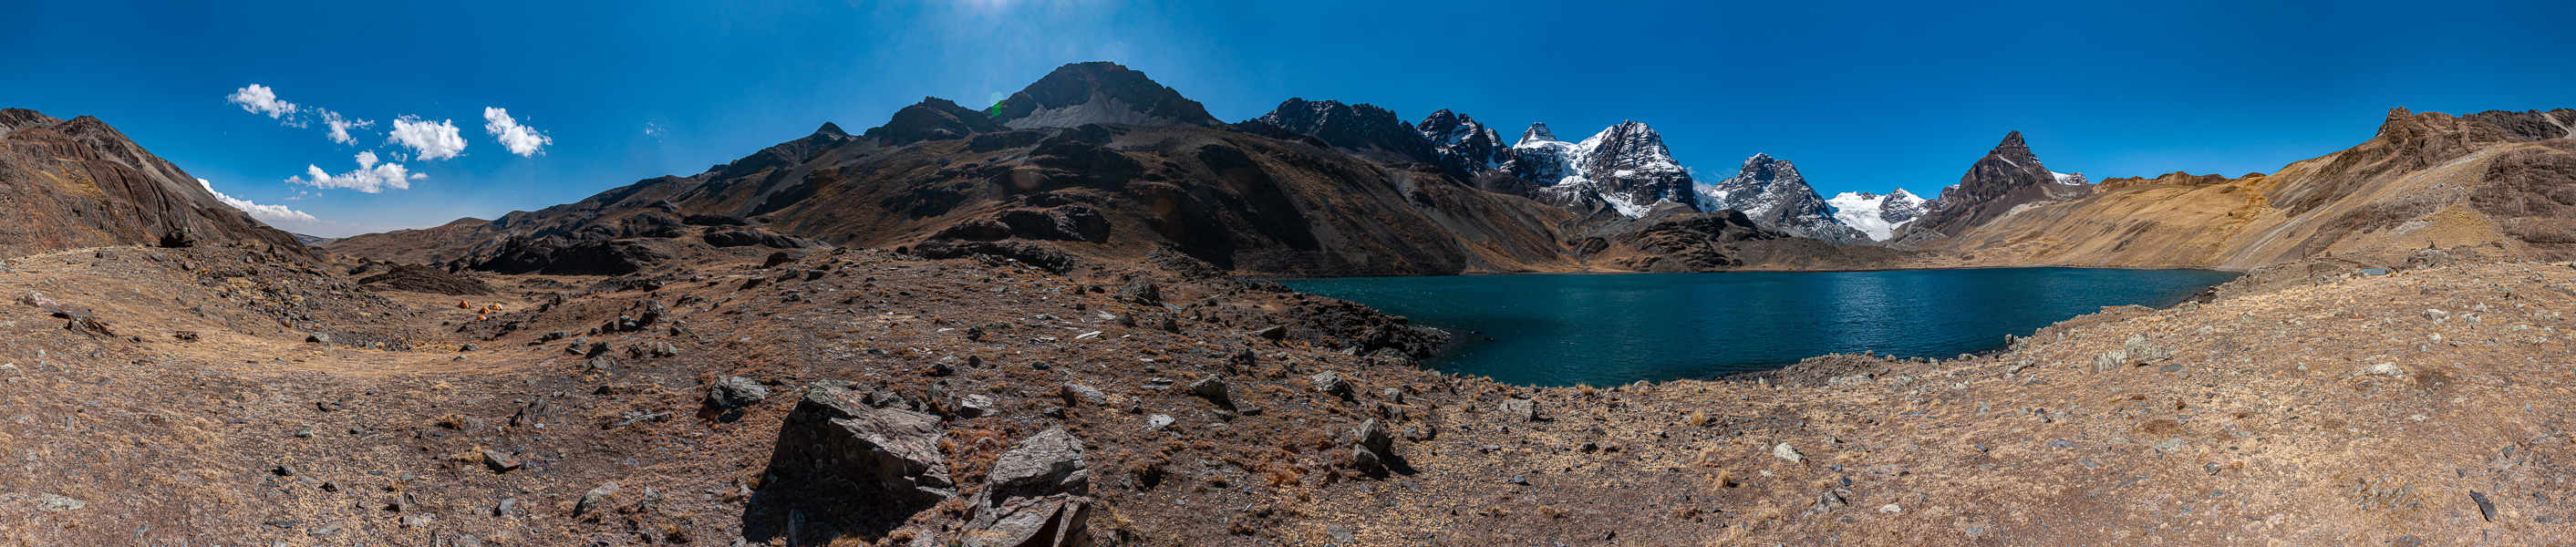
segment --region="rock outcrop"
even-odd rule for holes
[[[939,447],[947,436],[938,416],[899,408],[880,408],[868,404],[868,394],[853,389],[848,382],[825,381],[809,385],[782,427],[771,470],[803,487],[885,501],[903,507],[917,508],[957,496],[946,458]]]

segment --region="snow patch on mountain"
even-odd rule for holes
[[[1862,232],[1874,241],[1886,241],[1896,230],[1924,215],[1927,200],[1899,188],[1885,195],[1863,192],[1845,192],[1825,201],[1835,209],[1834,216],[1836,220]]]
[[[2091,183],[2080,173],[2059,173],[2051,171],[2050,173],[2054,179],[2055,183],[2063,185],[2086,185]]]

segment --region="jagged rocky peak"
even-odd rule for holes
[[[1927,201],[1899,187],[1888,194],[1864,192],[1845,192],[1825,201],[1833,208],[1835,219],[1865,234],[1873,241],[1884,241],[1890,239],[1895,231],[1926,214]]]
[[[1093,123],[1156,126],[1216,127],[1224,125],[1205,111],[1203,105],[1151,80],[1145,74],[1111,62],[1087,62],[1064,65],[994,106],[991,112],[1003,126],[1014,129],[1045,127],[1074,127]]]
[[[2079,174],[2056,173],[2046,168],[2034,154],[2018,131],[2011,131],[1986,155],[1973,164],[1957,185],[1945,189],[1929,206],[1930,212],[1895,235],[1894,242],[1901,246],[1919,246],[1957,235],[1982,224],[2012,213],[2025,204],[2072,199],[2091,194],[2095,188]]]
[[[935,97],[925,97],[922,101],[898,110],[885,125],[867,130],[863,135],[888,146],[924,141],[964,138],[977,133],[997,131],[1004,129],[993,117],[983,112],[965,108],[949,100]],[[827,122],[826,129],[839,134],[838,127]]]
[[[43,127],[47,127],[61,123],[63,120],[49,116],[33,110],[17,108],[0,109],[0,137],[4,137],[9,133],[22,130]]]
[[[1514,147],[1540,142],[1546,142],[1557,141],[1556,137],[1545,123],[1534,123],[1526,129],[1520,140],[1515,143]]]
[[[1524,180],[1543,185],[1533,198],[1559,206],[1580,207],[1597,199],[1626,217],[1637,218],[1652,210],[1660,202],[1670,201],[1691,206],[1696,203],[1690,173],[1671,158],[1659,134],[1642,122],[1626,121],[1604,130],[1578,143],[1559,142],[1543,124],[1534,124],[1511,150],[1511,157],[1501,169]]]
[[[1758,225],[1805,237],[1841,244],[1858,243],[1870,240],[1864,233],[1837,220],[1834,208],[1809,185],[1791,162],[1760,153],[1745,160],[1736,174],[1726,179],[1697,187],[1700,211],[1732,209],[1743,213]]]
[[[1510,148],[1501,142],[1498,133],[1467,116],[1443,109],[1431,114],[1415,127],[1416,131],[1429,142],[1446,166],[1463,173],[1473,174],[1491,169],[1507,159],[1505,155]]]
[[[1415,161],[1438,164],[1440,159],[1430,141],[1390,110],[1368,104],[1348,104],[1333,100],[1310,101],[1291,97],[1272,111],[1248,122],[1268,125],[1315,138],[1335,147],[1360,151],[1381,150]]]

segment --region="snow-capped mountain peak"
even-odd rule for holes
[[[1562,206],[1575,206],[1597,199],[1626,217],[1641,217],[1661,202],[1694,203],[1690,173],[1672,159],[1659,134],[1643,123],[1628,121],[1606,129],[1578,143],[1560,142],[1544,124],[1533,124],[1511,150],[1511,158],[1503,164],[1502,169],[1527,181],[1543,185],[1534,197],[1542,201]]]
[[[2063,185],[2087,185],[2091,184],[2082,173],[2058,173],[2053,171],[2049,174],[2053,176],[2055,183]]]
[[[1735,175],[1720,181],[1695,187],[1699,208],[1704,211],[1733,209],[1743,213],[1757,224],[1797,235],[1838,243],[1857,243],[1865,240],[1864,234],[1836,219],[1834,208],[1809,185],[1791,162],[1777,159],[1766,154],[1756,154],[1745,161]]]
[[[1514,144],[1515,148],[1540,142],[1553,142],[1558,140],[1545,123],[1533,123],[1524,133],[1520,139]]]

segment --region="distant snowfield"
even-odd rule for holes
[[[1875,241],[1887,241],[1894,231],[1904,225],[1911,222],[1912,218],[1896,222],[1889,222],[1882,216],[1890,200],[1908,200],[1918,206],[1921,200],[1901,188],[1887,195],[1882,196],[1856,192],[1843,192],[1825,201],[1835,209],[1834,216],[1836,220],[1861,231]]]

